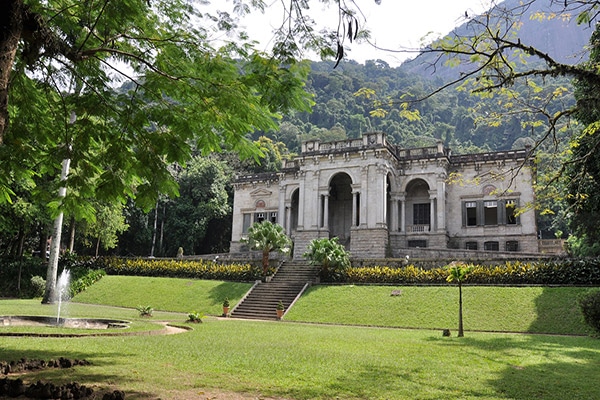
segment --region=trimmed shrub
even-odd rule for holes
[[[34,298],[43,296],[45,289],[46,283],[45,279],[40,276],[35,276],[31,277],[30,281],[31,285],[31,293]]]
[[[538,261],[532,262],[510,261],[497,265],[473,265],[464,283],[471,284],[502,285],[534,284],[543,285],[600,285],[600,268],[598,260],[567,260],[558,262],[550,261]],[[442,267],[424,269],[411,264],[403,267],[391,266],[368,266],[347,268],[340,272],[340,276],[336,277],[335,281],[350,283],[410,284],[445,284],[448,274],[448,270]]]
[[[262,274],[262,270],[257,266],[239,263],[227,264],[217,263],[213,261],[203,260],[144,259],[103,258],[105,259],[97,259],[96,266],[105,270],[108,275],[154,276],[216,280],[241,281],[253,281],[261,278]],[[274,269],[271,268],[268,272],[273,273]]]
[[[80,269],[76,270],[72,277],[70,288],[70,297],[73,298],[77,294],[85,290],[101,279],[102,277],[106,275],[105,271],[101,269],[97,270],[86,268],[88,269]]]
[[[578,300],[578,304],[583,315],[583,318],[587,325],[588,325],[594,330],[597,335],[600,335],[600,289],[591,289],[586,293],[581,296]]]

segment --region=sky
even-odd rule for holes
[[[405,49],[398,53],[377,50],[368,44],[345,44],[350,47],[347,58],[363,63],[366,60],[383,59],[392,66],[398,66],[403,60],[416,56],[414,50],[419,48],[423,38],[427,35],[431,40],[448,33],[455,27],[468,21],[465,15],[474,16],[490,8],[490,0],[382,0],[378,6],[374,0],[355,0],[364,15],[359,18],[361,26],[371,31],[372,42],[379,47],[394,50]],[[270,6],[263,16],[254,12],[242,22],[253,36],[260,38],[261,43],[267,47],[273,30],[281,24],[282,15],[281,8],[281,0],[266,0]],[[335,28],[337,24],[337,10],[333,8],[328,9],[320,2],[312,0],[310,14],[317,22],[330,28]]]

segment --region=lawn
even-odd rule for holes
[[[530,399],[590,399],[600,397],[595,377],[600,375],[600,340],[582,336],[489,333],[467,331],[465,338],[443,337],[437,327],[452,327],[455,323],[451,286],[448,292],[426,291],[441,288],[318,287],[298,302],[283,322],[245,321],[207,317],[203,324],[194,325],[194,330],[177,335],[67,338],[43,338],[1,337],[0,360],[14,360],[22,357],[48,359],[64,356],[89,360],[93,365],[65,370],[49,370],[27,374],[27,380],[74,381],[125,390],[129,399],[162,399],[209,398],[208,394],[245,394],[254,398],[272,397],[294,399]],[[407,302],[410,298],[431,299],[420,311],[407,312],[400,320],[410,326],[416,314],[435,315],[422,319],[434,321],[446,312],[444,304],[448,302],[449,319],[426,329],[401,329],[390,327],[364,327],[323,324],[290,323],[290,319],[309,320],[320,314],[313,308],[333,301],[350,316],[343,320],[341,311],[328,311],[332,322],[357,323],[364,317],[375,325],[385,325],[385,315],[398,313],[410,304],[389,308],[396,302]],[[518,295],[509,291],[492,296],[502,303],[515,296],[522,298],[505,306],[502,313],[493,310],[499,320],[560,305],[554,297],[572,297],[574,293],[549,291],[543,288],[528,288],[528,295]],[[128,319],[136,323],[151,323],[136,315],[135,309],[71,303],[67,312],[79,315]],[[0,300],[0,314],[50,314],[51,309],[38,301],[16,300]],[[157,290],[150,294],[141,282],[138,289],[150,297],[137,297],[128,303],[166,304],[165,310],[169,310],[168,299],[171,294]],[[486,288],[466,287],[464,305],[480,303]],[[153,318],[184,324],[185,313],[157,312]],[[388,311],[365,317],[362,312],[368,304],[385,305]],[[547,326],[540,317],[527,317],[526,327]],[[111,290],[96,285],[85,296],[93,297]],[[111,286],[123,290],[119,277],[112,277]],[[470,307],[471,312],[465,315],[465,327],[468,320],[476,309]],[[197,293],[194,298],[210,298],[209,294]],[[434,304],[440,311],[428,311],[428,304]],[[391,290],[401,290],[400,296],[390,296]],[[227,283],[217,283],[228,294]],[[499,325],[513,326],[515,322],[498,322]],[[351,292],[359,288],[365,292]]]

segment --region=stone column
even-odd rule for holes
[[[299,183],[299,190],[298,213],[298,230],[303,230],[304,228],[304,206],[306,194],[305,186],[305,177],[303,174],[303,178]]]
[[[278,210],[277,221],[283,228],[284,226],[284,231],[287,231],[289,224],[286,218],[286,201],[285,196],[286,198],[287,185],[283,185],[279,187],[279,193]]]
[[[324,194],[323,197],[324,204],[323,207],[323,228],[328,229],[329,209],[329,194]]]
[[[389,228],[390,232],[394,232],[398,231],[399,220],[398,219],[398,214],[399,208],[398,210],[399,205],[398,198],[395,194],[391,197],[390,214],[390,226]]]
[[[359,224],[357,218],[357,211],[358,211],[357,207],[358,199],[357,199],[359,192],[353,190],[352,195],[352,218],[351,225],[352,227],[360,225]]]
[[[359,226],[368,225],[368,220],[369,216],[368,213],[369,191],[370,187],[368,177],[369,179],[369,167],[364,165],[361,169],[361,185],[363,189],[360,194],[359,217]]]
[[[437,186],[438,186],[437,195],[437,213],[438,217],[437,224],[437,229],[440,231],[446,231],[446,189],[445,176],[438,179]]]
[[[437,191],[435,191],[431,190],[430,192],[429,190],[430,210],[430,232],[434,232],[436,229],[436,223],[437,217],[435,211],[435,205],[437,198]]]
[[[290,205],[286,205],[285,210],[285,230],[287,235],[290,236],[291,236],[291,219],[292,215],[291,207]]]
[[[402,233],[406,233],[406,197],[405,195],[401,195],[399,196],[400,208],[400,230]]]
[[[375,177],[378,182],[376,186],[377,194],[381,200],[381,203],[379,203],[379,209],[377,213],[377,219],[375,222],[375,226],[380,227],[387,227],[388,217],[388,207],[387,184],[387,177],[388,169],[383,165],[377,165],[376,168],[376,173]]]

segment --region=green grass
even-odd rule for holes
[[[343,286],[313,286],[286,315],[285,320],[324,323],[370,325],[397,327],[438,329],[457,327],[458,304],[458,288],[450,286],[416,287],[369,286],[341,285]],[[577,295],[589,289],[572,287],[497,287],[467,286],[463,289],[464,326],[466,330],[568,334],[588,334],[589,330],[583,321],[576,303]],[[392,291],[400,291],[400,296],[391,296]]]
[[[593,377],[600,376],[600,340],[584,336],[545,335],[467,332],[465,338],[443,338],[438,328],[456,326],[457,289],[453,287],[428,287],[331,286],[313,288],[287,314],[284,322],[242,321],[209,317],[191,331],[177,335],[67,338],[45,338],[1,337],[0,360],[15,360],[22,357],[48,359],[63,356],[89,360],[93,365],[65,370],[47,370],[26,374],[26,380],[72,381],[124,390],[129,399],[167,399],[200,398],[208,390],[244,393],[255,398],[269,396],[291,399],[478,399],[493,400],[542,398],[551,400],[599,398],[600,391]],[[508,330],[552,331],[562,324],[577,326],[578,313],[573,311],[573,299],[582,288],[500,288],[466,287],[464,291],[466,329],[487,329],[506,326]],[[167,290],[148,290],[161,286],[185,287],[185,281],[167,283],[150,278],[107,277],[103,285],[95,285],[87,291],[88,300],[104,296],[116,305],[145,303],[165,310],[188,309],[187,302]],[[141,319],[134,308],[112,307],[71,302],[67,309],[70,316],[81,316],[126,319],[142,324],[152,324],[158,319],[184,323],[186,314],[157,311],[152,319]],[[41,305],[38,301],[0,300],[0,315],[11,314],[52,315],[53,306]],[[194,297],[210,299],[215,287],[222,288],[228,284],[221,282],[195,292]],[[371,324],[379,327],[289,323],[290,320],[353,324]],[[421,327],[426,329],[397,329],[383,325]],[[196,300],[199,312],[211,300]],[[147,297],[128,291],[123,287],[135,287]],[[402,290],[401,296],[390,297],[391,290]],[[115,291],[128,293],[117,301]]]
[[[134,308],[140,305],[145,306],[151,306],[156,310],[162,310],[187,313],[188,312],[201,312],[207,315],[222,315],[222,301],[228,296],[232,308],[253,285],[247,283],[154,277],[112,276],[105,276],[90,288],[74,297],[73,301],[82,303],[99,304]]]

